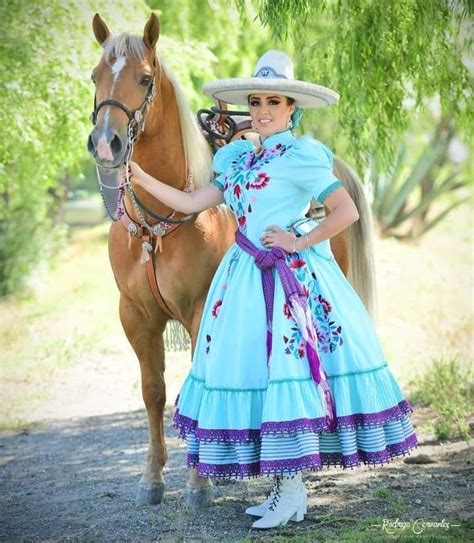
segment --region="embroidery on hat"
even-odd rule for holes
[[[256,73],[255,77],[277,78],[282,78],[287,79],[287,77],[282,74],[280,74],[273,69],[272,67],[267,66],[260,68],[260,70]]]

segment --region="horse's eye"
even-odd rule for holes
[[[90,79],[91,77],[91,81],[95,84],[96,84],[96,79],[94,74],[91,74]]]
[[[151,84],[152,80],[152,76],[150,75],[146,75],[144,76],[143,76],[140,82],[141,85],[147,87]]]

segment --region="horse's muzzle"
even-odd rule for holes
[[[124,161],[127,148],[126,138],[122,137],[116,132],[112,130],[102,131],[95,127],[89,135],[87,146],[89,152],[99,166],[110,168],[120,166]]]

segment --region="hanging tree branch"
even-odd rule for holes
[[[453,115],[457,130],[472,131],[472,94],[470,90],[468,69],[464,63],[472,45],[472,33],[468,29],[472,6],[470,0],[350,0],[256,0],[258,15],[262,23],[270,28],[276,40],[280,40],[285,48],[292,46],[299,76],[336,89],[342,95],[337,113],[339,125],[351,142],[351,152],[359,165],[367,162],[369,154],[377,150],[388,163],[395,153],[394,141],[408,127],[409,117],[408,100],[419,108],[428,97],[439,96],[442,110]]]

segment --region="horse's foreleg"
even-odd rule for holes
[[[167,459],[167,452],[165,443],[163,421],[166,393],[164,374],[165,366],[165,359],[162,335],[166,324],[165,316],[161,319],[144,313],[130,300],[121,295],[120,304],[120,317],[127,336],[139,360],[141,371],[142,394],[147,412],[149,433],[149,446],[146,467],[140,481],[137,497],[138,505],[162,503],[165,487],[162,471]]]

